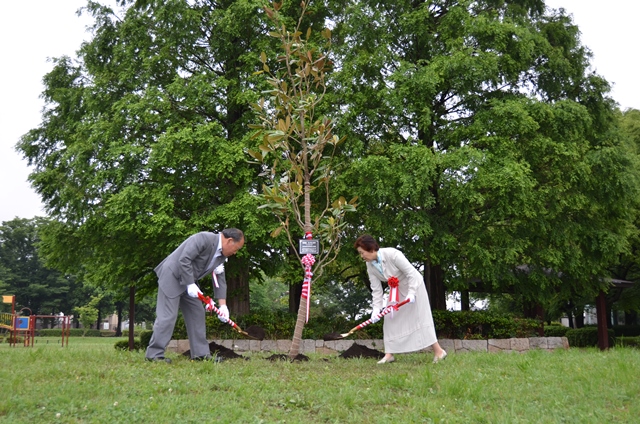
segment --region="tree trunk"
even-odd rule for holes
[[[431,308],[433,310],[446,310],[446,293],[443,279],[444,273],[442,269],[439,265],[432,265],[427,261],[425,264],[424,278],[429,297]]]
[[[250,312],[250,301],[249,278],[249,274],[248,269],[244,268],[239,275],[227,276],[227,305],[229,309],[236,317],[249,314]]]
[[[304,329],[306,317],[307,308],[306,301],[299,300],[299,305],[296,323],[293,337],[291,347],[289,353],[289,357],[293,360],[300,352],[300,347],[302,339],[302,334]]]
[[[121,323],[122,323],[123,302],[120,301],[116,303],[117,311],[117,323],[115,336],[117,337],[121,337],[122,335],[122,327]]]
[[[303,285],[300,281],[300,283],[289,283],[289,300],[288,304],[289,312],[294,313],[299,310],[301,299],[302,289]]]
[[[607,309],[607,304],[606,297],[605,293],[601,291],[596,299],[597,324],[598,334],[598,346],[601,350],[605,350],[609,349]]]
[[[638,314],[637,311],[626,311],[624,312],[625,320],[625,325],[627,326],[632,325],[636,325],[637,323],[637,318]]]
[[[469,311],[470,309],[470,302],[469,291],[464,289],[461,293],[461,310],[464,311]]]
[[[584,326],[584,313],[583,311],[579,313],[576,313],[575,318],[575,328],[583,328]]]
[[[135,312],[135,286],[130,286],[129,307],[129,351],[133,351],[135,347],[134,338],[134,334]]]

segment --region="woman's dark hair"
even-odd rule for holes
[[[354,248],[356,249],[359,247],[368,252],[378,251],[380,247],[377,242],[372,236],[368,235],[363,235],[358,238],[354,244]]]

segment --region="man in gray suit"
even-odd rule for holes
[[[192,360],[211,359],[209,345],[206,339],[205,312],[203,304],[198,298],[198,293],[202,293],[196,282],[211,272],[214,280],[214,295],[218,300],[218,308],[221,313],[219,317],[222,322],[228,322],[229,313],[226,304],[226,281],[223,264],[227,258],[235,254],[244,244],[244,235],[242,231],[234,228],[227,228],[220,233],[202,232],[192,235],[155,268],[159,286],[157,298],[156,317],[153,328],[153,333],[146,351],[146,359],[150,361],[164,361],[170,363],[170,359],[164,357],[165,349],[171,339],[179,310],[182,311],[189,340]]]

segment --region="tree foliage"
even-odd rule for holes
[[[269,269],[278,261],[264,259],[264,252],[274,248],[263,241],[275,223],[268,214],[257,210],[258,203],[250,193],[257,173],[247,166],[244,150],[247,125],[253,118],[248,104],[256,99],[250,87],[259,87],[261,81],[252,75],[260,51],[270,51],[259,36],[262,25],[255,0],[221,2],[168,0],[143,2],[123,1],[124,8],[115,11],[91,0],[85,10],[95,18],[92,39],[82,46],[75,60],[65,57],[56,59],[53,71],[45,76],[43,123],[24,136],[18,147],[35,168],[30,178],[55,223],[45,234],[45,249],[52,262],[64,269],[81,272],[87,281],[122,289],[135,284],[141,296],[156,288],[153,268],[191,233],[204,230],[219,231],[226,227],[241,227],[247,235],[247,248],[227,266],[229,293],[245,292],[250,272],[258,268]],[[248,300],[238,295],[235,312],[248,312]]]
[[[335,3],[336,72],[332,76],[340,131],[348,136],[343,152],[350,162],[349,171],[341,175],[344,190],[357,187],[361,205],[351,221],[355,232],[367,231],[379,237],[383,244],[400,247],[423,270],[433,307],[445,308],[445,290],[469,288],[469,281],[482,281],[488,290],[514,290],[526,299],[549,300],[559,291],[593,293],[607,287],[601,278],[627,245],[636,198],[636,167],[616,131],[613,101],[608,97],[609,85],[603,78],[589,71],[590,51],[579,43],[579,30],[563,12],[546,9],[543,1],[376,1],[360,0],[344,5]]]
[[[335,172],[333,166],[338,145],[345,140],[333,133],[333,120],[317,112],[326,94],[326,75],[331,69],[331,62],[326,53],[315,47],[311,39],[312,31],[311,26],[303,33],[302,24],[309,4],[303,1],[300,19],[292,31],[288,30],[279,12],[281,4],[276,2],[273,9],[265,7],[266,12],[271,18],[276,29],[269,34],[280,41],[282,51],[277,57],[278,68],[272,72],[265,52],[261,54],[262,69],[258,74],[265,73],[269,88],[263,93],[267,95],[254,104],[260,123],[252,126],[262,138],[257,150],[247,151],[260,164],[267,179],[260,196],[265,203],[262,207],[269,208],[278,218],[281,225],[271,234],[276,237],[283,229],[291,246],[298,257],[296,237],[311,231],[322,243],[315,269],[319,275],[325,265],[334,259],[341,245],[340,233],[345,225],[343,221],[346,212],[355,210],[356,198],[347,201],[343,196],[333,200],[330,190],[331,179]],[[325,28],[321,33],[324,40],[330,40],[331,32]]]
[[[331,51],[323,55],[321,31],[297,33],[299,44],[267,35],[270,24],[260,0],[187,0],[123,0],[116,11],[90,0],[86,9],[95,19],[92,39],[81,46],[76,58],[60,57],[45,78],[43,123],[24,136],[17,147],[35,169],[30,178],[54,222],[42,229],[42,252],[52,264],[84,281],[120,289],[136,284],[141,296],[156,288],[152,269],[190,233],[232,226],[244,229],[248,245],[229,266],[230,297],[240,299],[231,311],[248,310],[248,279],[270,277],[286,257],[287,240],[268,237],[279,228],[307,227],[332,242],[370,232],[384,245],[399,247],[423,271],[433,308],[445,308],[445,290],[463,290],[479,280],[485,290],[510,291],[527,301],[546,302],[565,301],[578,293],[589,297],[608,287],[604,277],[623,274],[623,264],[633,264],[637,223],[637,152],[630,140],[637,135],[636,110],[617,115],[607,81],[590,70],[590,51],[579,42],[579,30],[564,11],[547,9],[543,0],[314,1],[300,28],[331,26]],[[362,273],[362,264],[344,248],[329,279],[344,284]],[[284,28],[296,28],[300,2],[283,1],[279,10]],[[278,50],[289,42],[289,67],[279,73]],[[259,121],[269,134],[257,144],[248,125]],[[308,84],[308,97],[294,97],[295,84]],[[358,195],[358,211],[342,217],[342,213]],[[330,213],[305,216],[304,204]],[[263,167],[247,164],[247,150]],[[260,206],[267,202],[279,219]],[[11,271],[0,264],[0,277]],[[266,198],[257,198],[264,183]]]
[[[0,224],[0,290],[3,295],[16,295],[16,309],[28,308],[32,314],[51,315],[61,313],[70,314],[73,307],[86,296],[86,292],[79,281],[72,276],[67,276],[54,269],[47,266],[40,252],[40,231],[48,224],[44,218],[25,219],[20,217]]]
[[[79,321],[83,326],[83,338],[94,323],[95,325],[99,315],[98,305],[102,297],[98,296],[92,296],[90,301],[85,305],[74,308],[74,311],[77,312]]]
[[[311,37],[313,32],[311,26],[304,32],[303,24],[309,2],[302,1],[300,17],[294,29],[289,30],[280,14],[281,3],[273,2],[273,8],[265,7],[265,11],[276,28],[268,34],[280,41],[281,51],[277,58],[277,70],[271,71],[266,53],[261,54],[262,69],[259,74],[265,73],[270,88],[264,92],[267,96],[254,105],[260,123],[253,126],[263,138],[258,150],[248,150],[249,154],[261,165],[267,177],[260,196],[266,202],[262,207],[270,208],[282,224],[271,235],[276,236],[283,230],[297,259],[301,259],[296,242],[297,238],[313,234],[320,243],[320,249],[315,260],[314,273],[317,279],[322,274],[324,267],[336,258],[341,245],[341,234],[345,226],[344,218],[347,211],[355,211],[356,197],[348,201],[342,196],[334,199],[330,190],[331,180],[336,177],[333,166],[338,145],[345,140],[333,133],[334,123],[331,119],[318,113],[318,106],[323,103],[326,91],[326,75],[331,69],[331,62],[325,52],[315,47]],[[289,354],[292,358],[298,355],[305,322],[308,313],[306,302],[299,302],[298,317]],[[325,28],[321,33],[323,39],[330,40],[331,32]]]

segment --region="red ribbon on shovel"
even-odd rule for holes
[[[207,311],[215,312],[218,316],[222,316],[219,310],[215,305],[212,299],[208,296],[205,297],[202,293],[198,293],[198,297],[205,305]],[[238,332],[248,337],[253,339],[260,340],[260,339],[249,334],[240,328],[235,322],[228,318],[227,319],[227,323],[231,326]]]
[[[396,311],[402,306],[408,303],[410,299],[406,299],[401,302],[393,305],[389,305],[382,310],[376,317],[379,319],[392,312],[392,311]],[[345,338],[357,331],[372,323],[372,319],[368,319],[357,326],[351,329],[348,333],[344,333],[340,335],[340,338]]]

